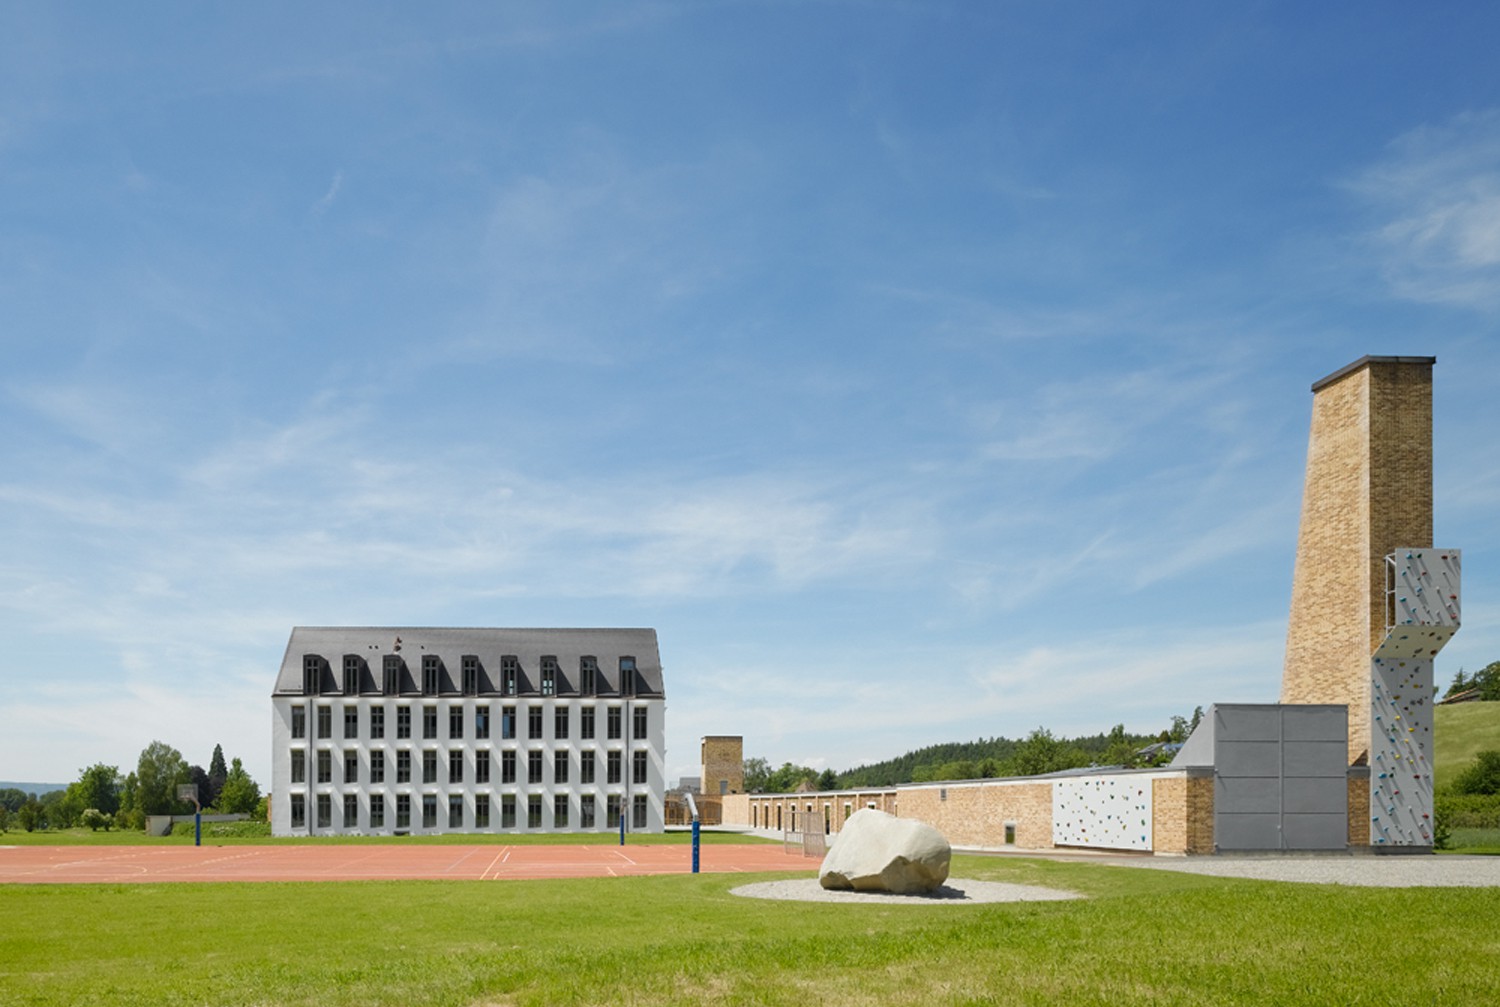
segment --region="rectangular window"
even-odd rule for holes
[[[553,816],[553,829],[568,829],[569,807],[569,800],[567,795],[556,795],[554,799]]]
[[[580,708],[580,738],[584,740],[593,740],[595,736],[595,709],[591,706]]]
[[[504,706],[502,710],[502,717],[501,736],[503,740],[513,740],[516,736],[516,708],[512,706]]]
[[[597,691],[598,668],[596,656],[581,656],[580,661],[580,670],[579,691],[582,696],[594,696]]]
[[[517,763],[515,751],[503,751],[501,755],[501,784],[511,784],[516,782]]]
[[[411,816],[409,795],[396,795],[396,829],[409,829]]]
[[[591,829],[595,827],[595,815],[596,811],[595,798],[594,794],[585,794],[580,796],[580,829]]]
[[[502,679],[502,694],[508,696],[514,696],[518,694],[518,682],[520,669],[518,657],[511,655],[504,655],[502,659],[501,675]]]
[[[479,668],[478,657],[471,655],[464,655],[461,660],[462,674],[462,691],[465,696],[476,696],[479,691]]]
[[[556,709],[554,715],[554,740],[566,740],[569,736],[570,720],[568,707],[563,706]]]
[[[621,656],[619,660],[619,687],[620,695],[628,697],[634,695],[636,690],[636,665],[635,658],[631,656]]]
[[[427,750],[422,753],[422,783],[427,784],[433,784],[437,782],[437,753],[431,750]]]
[[[359,712],[357,707],[349,706],[344,708],[344,716],[343,735],[344,739],[357,739],[359,735],[358,723],[359,719]]]
[[[648,768],[648,753],[644,751],[635,751],[632,757],[632,780],[634,784],[647,784]]]
[[[552,696],[556,694],[559,668],[556,657],[551,655],[542,655],[541,660],[541,695],[546,696]]]
[[[450,750],[448,770],[450,784],[455,784],[463,782],[464,756],[463,750]]]
[[[306,816],[305,797],[300,794],[291,795],[290,808],[291,826],[295,829],[306,828]]]
[[[540,795],[529,795],[527,799],[527,829],[542,829],[542,799]]]
[[[475,784],[489,784],[491,775],[491,758],[489,750],[478,750],[475,754]]]
[[[291,755],[291,783],[298,784],[305,783],[306,777],[306,767],[305,752],[301,750],[292,750]]]
[[[343,780],[344,784],[353,784],[358,782],[358,751],[350,750],[344,753]]]
[[[303,739],[306,735],[306,714],[305,707],[299,705],[291,707],[291,738],[296,739]]]
[[[541,706],[530,706],[528,710],[528,740],[540,740],[543,736],[543,711]]]
[[[317,798],[317,828],[328,829],[332,828],[332,804],[331,795],[321,793]]]
[[[622,735],[622,713],[620,707],[610,707],[607,711],[607,740],[619,740]]]
[[[638,707],[633,710],[633,726],[632,730],[634,739],[645,739],[648,733],[648,710],[644,707]]]
[[[437,738],[437,712],[436,707],[430,706],[423,707],[423,731],[422,736],[424,740]]]
[[[370,798],[370,828],[379,829],[384,827],[384,796],[379,794],[373,794]]]
[[[343,829],[358,829],[358,799],[356,794],[345,794],[343,800]]]
[[[411,779],[411,753],[405,750],[401,750],[396,753],[397,766],[396,771],[396,782],[400,784],[409,783]]]
[[[422,664],[422,696],[435,696],[440,694],[441,660],[437,655],[423,655]]]
[[[569,754],[567,750],[557,750],[554,755],[554,784],[567,784],[569,776]]]
[[[382,693],[387,696],[395,696],[400,694],[402,662],[402,658],[398,655],[385,655],[383,659],[382,680]]]
[[[377,706],[370,709],[370,737],[374,740],[384,739],[385,733],[385,708]]]
[[[587,785],[595,783],[596,765],[595,752],[591,750],[580,751],[580,783]]]
[[[620,823],[621,809],[621,795],[608,795],[606,802],[606,828],[612,830],[617,829]]]
[[[433,794],[423,794],[422,799],[422,825],[424,829],[431,830],[437,828],[438,807],[437,802],[437,796]]]
[[[342,692],[347,695],[357,695],[361,692],[360,683],[362,660],[356,655],[345,655],[343,659],[343,685]]]
[[[475,828],[486,829],[490,827],[491,802],[489,794],[478,794],[475,798]]]
[[[317,782],[320,784],[326,784],[331,783],[331,753],[327,750],[321,750],[317,752]]]
[[[622,775],[622,754],[617,751],[612,751],[607,754],[607,784],[620,784]]]
[[[644,796],[634,796],[632,803],[632,820],[631,827],[638,830],[647,828],[648,799]]]
[[[501,829],[514,829],[516,825],[516,801],[514,795],[502,795],[501,800]]]
[[[370,757],[370,784],[383,784],[385,780],[385,754],[382,749],[371,750]]]
[[[461,794],[453,794],[449,796],[448,821],[448,829],[463,829],[463,798]]]
[[[320,657],[315,655],[304,655],[304,672],[303,676],[304,686],[304,694],[315,696],[321,694],[322,661]]]
[[[450,707],[449,714],[449,739],[462,739],[464,735],[464,711],[461,706]]]
[[[543,780],[543,753],[539,751],[529,751],[528,756],[528,784],[541,784]]]
[[[411,738],[412,728],[411,708],[407,706],[400,706],[397,710],[397,740]]]
[[[332,739],[332,709],[328,706],[318,706],[317,711],[317,738],[322,739]]]
[[[474,714],[475,724],[475,739],[485,740],[490,737],[490,711],[488,706],[480,705],[475,708]]]

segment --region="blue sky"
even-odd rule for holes
[[[840,769],[939,742],[1030,731],[1156,730],[1197,704],[1277,698],[1313,381],[1364,354],[1435,355],[1437,544],[1465,550],[1465,626],[1439,659],[1439,680],[1499,658],[1500,360],[1500,9],[1491,4],[903,3],[751,3],[526,5],[0,6],[0,690],[0,778],[67,781],[96,760],[129,767],[152,738],[205,765],[215,742],[268,778],[271,683],[292,625],[655,626],[668,676],[668,776],[694,773],[702,734],[744,734],[748,754]]]

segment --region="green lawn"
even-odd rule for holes
[[[769,902],[728,895],[746,876],[712,875],[558,881],[66,886],[0,885],[0,1004],[247,1005],[816,1004],[1120,1005],[1489,1003],[1500,980],[1500,948],[1490,935],[1500,921],[1500,890],[1368,889],[1249,882],[1091,864],[958,856],[954,876],[1044,884],[1088,894],[1087,901],[973,906],[896,906]]]
[[[1472,761],[1477,753],[1484,750],[1500,750],[1500,702],[1484,702],[1435,707],[1434,783],[1439,789],[1451,783],[1456,774]]]

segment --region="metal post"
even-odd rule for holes
[[[619,846],[625,846],[625,834],[626,830],[625,825],[625,809],[622,807],[619,817]]]
[[[201,846],[201,808],[195,807],[195,839],[194,846]]]
[[[694,875],[700,872],[700,824],[696,816],[692,823],[692,866],[691,871]]]

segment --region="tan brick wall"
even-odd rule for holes
[[[1384,556],[1400,547],[1432,545],[1431,364],[1424,362],[1370,361],[1317,390],[1314,398],[1281,698],[1287,703],[1343,703],[1349,707],[1349,757],[1352,764],[1369,750],[1370,654],[1384,632]]]
[[[1187,854],[1210,854],[1215,852],[1214,819],[1214,778],[1209,775],[1187,777]]]
[[[1370,842],[1370,803],[1371,795],[1369,775],[1351,770],[1347,783],[1348,805],[1347,809],[1348,821],[1348,842],[1350,846],[1368,846]]]
[[[720,801],[722,823],[729,825],[739,825],[748,826],[750,815],[750,796],[743,794],[731,794],[723,797]]]
[[[727,781],[727,793],[740,793],[744,791],[743,765],[743,740],[741,736],[706,736],[701,739],[701,768],[703,793],[711,796],[721,794],[721,781]]]
[[[1214,849],[1213,826],[1213,777],[1206,774],[1202,776],[1181,775],[1155,778],[1152,790],[1153,851],[1157,853],[1178,854],[1199,854],[1212,853]]]
[[[1009,783],[993,782],[903,789],[899,791],[901,817],[920,820],[935,827],[956,847],[1004,847],[1004,823],[1016,823],[1015,847],[1023,849],[1044,849],[1052,847],[1052,783]]]

